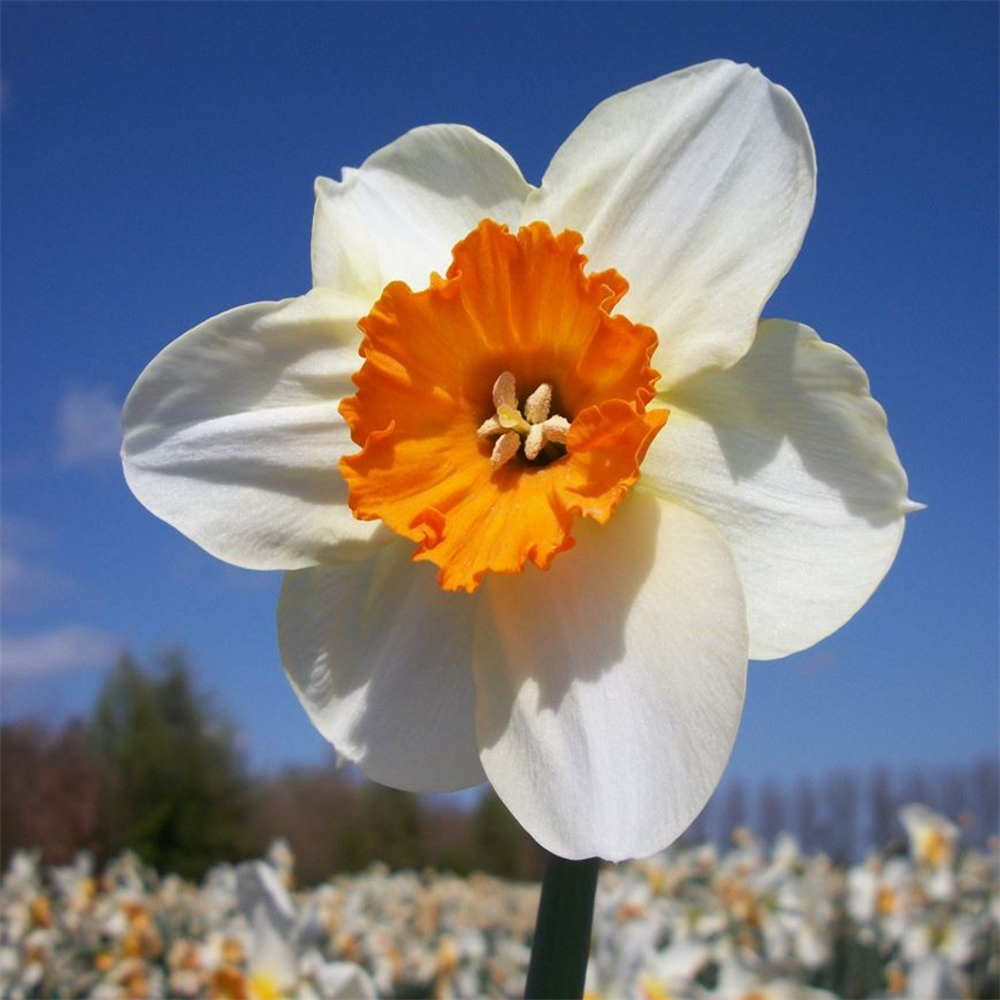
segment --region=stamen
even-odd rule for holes
[[[555,415],[545,420],[542,425],[546,440],[560,444],[565,444],[570,430],[570,422],[560,415]]]
[[[494,470],[503,466],[516,454],[520,446],[520,437],[516,432],[510,431],[502,434],[496,441],[490,460]]]
[[[515,378],[511,372],[505,371],[496,379],[492,391],[492,397],[495,408],[499,411],[503,407],[509,407],[517,409]]]
[[[550,385],[543,383],[525,400],[525,417],[532,424],[540,424],[548,418],[552,399],[552,389]]]
[[[525,455],[530,460],[535,460],[548,443],[565,445],[570,427],[569,422],[563,417],[556,415],[532,426],[525,440]]]
[[[479,428],[477,432],[478,436],[482,437],[486,437],[498,434],[503,433],[504,429],[494,415],[487,419]]]
[[[525,439],[524,445],[525,455],[529,460],[534,461],[545,445],[545,441],[543,425],[539,423],[532,425]]]
[[[570,426],[570,422],[560,415],[549,416],[552,398],[552,385],[541,383],[526,399],[523,416],[517,404],[515,379],[511,372],[505,371],[496,380],[491,394],[497,411],[478,428],[478,436],[484,438],[500,434],[491,454],[491,465],[494,470],[501,468],[518,453],[523,435],[525,456],[530,461],[536,461],[548,444],[565,445]]]

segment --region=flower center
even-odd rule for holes
[[[546,446],[565,446],[570,428],[570,422],[560,415],[550,416],[552,386],[544,382],[526,398],[523,415],[517,404],[515,377],[506,370],[497,378],[491,394],[496,412],[480,426],[477,433],[482,439],[497,436],[490,459],[493,470],[501,468],[518,453],[523,438],[525,458],[535,461],[543,457],[544,450],[548,450],[550,458],[560,457],[566,449]]]
[[[488,572],[520,572],[528,561],[543,569],[572,544],[572,521],[583,515],[603,523],[637,478],[645,451],[668,417],[665,408],[647,410],[659,375],[648,364],[657,343],[654,331],[610,312],[628,286],[614,269],[585,275],[580,235],[569,231],[556,235],[538,221],[514,233],[487,219],[456,245],[446,277],[432,275],[429,288],[415,292],[401,282],[390,283],[367,316],[361,320],[363,366],[354,378],[358,391],[339,407],[361,452],[341,460],[352,509],[359,519],[377,519],[418,546],[414,558],[436,563],[442,588],[474,590]]]

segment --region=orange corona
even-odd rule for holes
[[[581,235],[567,230],[555,236],[545,223],[535,222],[514,233],[486,219],[455,246],[447,276],[431,275],[429,288],[415,292],[402,282],[389,283],[369,314],[361,320],[363,365],[354,378],[358,392],[339,407],[361,451],[340,461],[355,516],[380,521],[418,546],[414,558],[438,565],[440,586],[446,590],[475,590],[487,572],[514,573],[530,562],[542,569],[570,545],[573,517],[586,516],[603,523],[639,476],[640,464],[650,443],[667,419],[666,409],[647,410],[658,376],[649,363],[657,344],[655,331],[610,312],[627,290],[627,283],[614,269],[585,275]]]

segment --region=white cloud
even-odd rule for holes
[[[58,416],[59,448],[57,457],[62,465],[77,465],[118,456],[121,442],[120,403],[114,399],[107,386],[88,389],[72,389],[66,392],[61,401]]]
[[[6,550],[0,550],[0,607],[9,612],[22,612],[41,607],[74,590],[74,585],[67,577],[26,560],[19,554]]]
[[[0,645],[0,673],[7,678],[26,678],[44,676],[66,671],[108,667],[124,648],[119,638],[108,632],[87,626],[76,625],[62,627],[46,632],[17,636],[4,636]]]
[[[22,612],[35,610],[74,592],[77,588],[73,581],[61,573],[41,565],[36,555],[38,549],[47,549],[51,543],[50,532],[42,525],[32,520],[4,512],[0,518],[0,606],[6,612]]]

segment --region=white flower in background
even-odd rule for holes
[[[286,997],[316,997],[320,1000],[376,1000],[375,988],[368,974],[353,962],[327,962],[309,943],[321,930],[314,922],[313,912],[298,912],[287,892],[280,872],[264,862],[246,862],[237,868],[237,904],[251,926],[251,939],[248,949],[249,967],[247,986],[251,1000],[279,1000]],[[289,848],[284,843],[271,851],[269,856],[293,861]]]
[[[288,841],[283,838],[277,838],[269,847],[265,855],[265,860],[278,874],[285,889],[291,891],[294,886],[294,878],[295,858]]]
[[[722,962],[716,987],[704,995],[722,1000],[839,1000],[834,993],[806,986],[788,977],[769,977],[763,972],[750,968],[737,958],[729,957]]]
[[[20,849],[14,852],[2,880],[3,895],[5,902],[3,914],[4,943],[20,943],[36,923],[35,913],[42,896],[42,883],[39,868],[39,852]]]
[[[877,938],[894,943],[900,941],[912,919],[916,903],[915,889],[916,885],[914,869],[907,858],[894,857],[885,861],[875,858],[871,859],[862,866],[856,866],[847,874],[847,909],[853,920]]]
[[[637,995],[644,1000],[684,1000],[703,997],[703,992],[695,981],[699,973],[709,962],[712,953],[706,944],[692,941],[682,941],[657,951],[637,980]]]
[[[279,641],[289,679],[318,730],[373,780],[414,791],[450,790],[489,780],[519,821],[543,846],[565,857],[623,858],[653,854],[685,830],[719,781],[740,722],[748,657],[770,659],[806,648],[839,627],[866,601],[893,561],[909,510],[906,478],[861,366],[806,326],[759,315],[799,250],[815,201],[815,159],[807,125],[792,96],[749,67],[718,60],[671,74],[612,97],[595,108],[559,149],[538,187],[530,185],[506,151],[469,128],[446,124],[413,130],[334,181],[319,179],[312,237],[313,290],[297,298],[246,305],[208,320],[166,348],[143,372],[125,404],[123,458],[128,484],[145,505],[219,558],[250,568],[287,570],[279,611]]]
[[[960,968],[972,959],[975,952],[976,923],[969,915],[944,913],[937,915],[938,919],[928,919],[925,915],[922,920],[913,922],[904,932],[901,951],[904,957],[912,964],[920,963],[936,952],[949,965]]]
[[[605,873],[595,904],[592,955],[587,971],[588,983],[587,992],[599,997],[613,997],[626,995],[640,973],[648,964],[655,951],[660,930],[652,904],[651,885],[638,872],[613,869]]]
[[[74,932],[81,927],[93,909],[97,891],[97,885],[94,875],[94,857],[85,851],[80,851],[72,864],[54,867],[51,872],[54,893],[61,921],[66,928]]]
[[[780,833],[775,842],[770,863],[753,879],[756,893],[769,899],[761,929],[767,948],[768,957],[773,961],[795,960],[807,968],[818,968],[826,964],[830,957],[830,935],[836,912],[829,890],[832,879],[829,861],[822,855],[812,858],[802,857],[794,837]]]
[[[906,978],[906,997],[910,1000],[952,1000],[952,998],[969,996],[967,977],[956,967],[938,954],[929,954],[916,961]]]
[[[911,856],[921,875],[924,888],[933,899],[945,901],[952,898],[956,891],[955,869],[956,847],[959,834],[958,826],[919,803],[904,807],[900,812],[900,818],[908,838]]]
[[[82,869],[42,867],[22,856],[0,887],[0,993],[14,1000],[36,996],[86,996],[122,1000],[141,997],[319,1000],[373,996],[367,971],[377,975],[380,995],[469,998],[522,995],[539,887],[476,875],[463,879],[438,873],[389,872],[380,865],[289,896],[279,872],[267,864],[215,868],[200,886],[137,866],[134,857],[116,860],[96,882],[92,901],[66,920]],[[675,848],[645,862],[606,868],[600,873],[588,991],[593,1000],[630,997],[652,1000],[829,997],[802,984],[833,983],[847,995],[925,998],[994,995],[998,923],[996,905],[1000,852],[966,847],[958,857],[960,895],[948,901],[932,900],[923,889],[917,869],[906,857],[854,867],[876,877],[875,890],[852,900],[844,872],[821,856],[797,856],[786,839],[769,853],[747,836],[736,850],[719,855],[704,849]],[[803,925],[831,947],[818,968],[795,930]],[[852,917],[841,919],[846,890]],[[895,885],[898,904],[880,888]],[[844,956],[868,953],[859,964]]]

